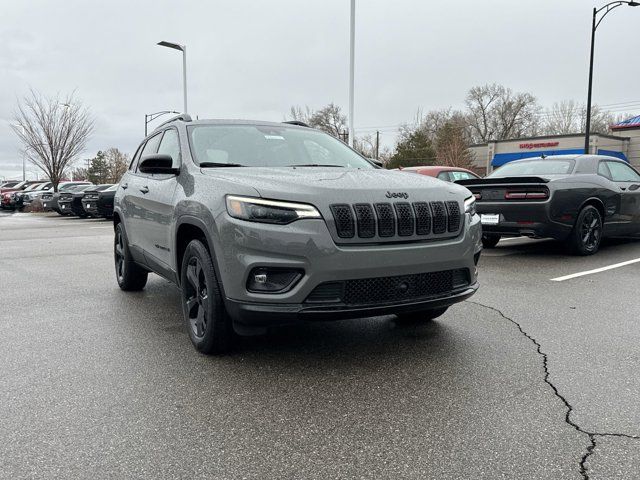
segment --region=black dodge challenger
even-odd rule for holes
[[[482,179],[461,180],[456,182],[469,188],[476,198],[476,208],[481,217],[483,229],[483,243],[485,248],[494,248],[502,236],[526,236],[534,238],[551,238],[565,242],[574,254],[589,255],[597,251],[603,237],[640,234],[640,174],[626,162],[616,158],[598,155],[560,155],[549,157],[539,157],[510,162]]]

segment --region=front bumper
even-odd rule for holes
[[[220,244],[216,245],[218,272],[222,282],[227,310],[236,323],[261,326],[294,322],[309,319],[338,319],[414,311],[451,305],[471,296],[477,288],[476,260],[481,248],[481,229],[479,217],[466,214],[462,232],[457,238],[435,241],[362,245],[336,245],[323,221],[315,220],[301,220],[285,226],[251,223],[227,217],[219,231]],[[470,282],[462,290],[450,291],[443,295],[374,305],[314,304],[306,303],[307,298],[316,287],[322,283],[439,272],[457,269],[468,269]],[[276,294],[252,293],[246,289],[249,272],[258,267],[294,268],[304,270],[304,274],[290,291]]]
[[[334,305],[286,304],[265,304],[243,303],[228,299],[226,305],[228,313],[238,324],[254,327],[263,327],[296,323],[302,321],[325,321],[415,312],[446,307],[465,300],[473,295],[479,286],[477,282],[463,289],[439,297],[380,305],[362,305],[354,306]]]
[[[477,202],[476,207],[478,214],[499,214],[499,223],[495,225],[482,224],[483,233],[507,236],[525,236],[537,238],[551,238],[564,241],[571,232],[572,228],[572,218],[563,223],[552,216],[550,202]]]
[[[82,210],[93,217],[100,216],[98,210],[98,200],[93,200],[89,201],[82,201]]]
[[[57,205],[58,209],[57,212],[63,215],[72,215],[74,214],[72,210],[71,202],[62,202],[58,201]]]

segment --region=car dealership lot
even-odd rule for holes
[[[523,239],[503,240],[495,250],[486,250],[480,262],[480,291],[468,301],[451,308],[442,318],[429,325],[397,328],[392,316],[276,329],[267,336],[243,339],[236,353],[219,359],[195,353],[183,328],[178,291],[169,282],[152,275],[144,292],[129,294],[119,291],[113,270],[112,249],[113,232],[110,222],[46,215],[0,214],[0,360],[0,433],[0,478],[65,477],[350,478],[581,478],[581,465],[590,478],[632,478],[640,467],[640,435],[639,369],[640,307],[636,297],[639,263],[560,281],[554,279],[640,258],[640,242],[624,240],[607,241],[595,257],[569,257],[553,242]]]

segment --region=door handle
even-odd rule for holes
[[[120,185],[122,189],[126,189],[125,190],[128,188],[128,184],[126,183]]]
[[[145,194],[149,192],[149,188],[146,186],[144,186],[140,188],[140,191],[144,194]]]

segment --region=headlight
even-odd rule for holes
[[[287,224],[300,219],[318,219],[322,217],[316,208],[310,205],[281,201],[267,200],[258,198],[227,195],[226,200],[227,210],[230,216],[244,220],[264,223],[279,224]]]
[[[465,209],[465,213],[469,213],[472,216],[476,214],[476,201],[475,197],[472,196],[465,200],[464,205]]]

